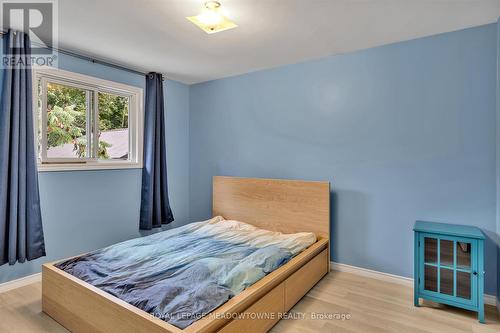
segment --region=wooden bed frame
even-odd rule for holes
[[[163,333],[266,332],[279,321],[284,313],[292,308],[329,270],[330,187],[328,182],[315,182],[287,180],[223,177],[213,177],[213,216],[221,215],[227,219],[244,221],[265,229],[290,233],[304,231],[315,232],[319,240],[287,263],[231,299],[208,315],[195,322],[183,330],[167,323],[57,268],[52,263],[43,265],[42,280],[42,305],[43,311],[73,333]]]

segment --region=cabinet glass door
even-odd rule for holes
[[[473,252],[474,246],[474,241],[463,239],[456,239],[434,235],[422,235],[420,239],[421,253],[423,256],[423,270],[421,274],[420,288],[437,296],[445,298],[454,298],[465,303],[474,303],[472,292],[475,281]]]

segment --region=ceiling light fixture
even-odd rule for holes
[[[196,16],[185,17],[197,26],[209,34],[219,32],[237,27],[237,25],[233,22],[228,19],[221,10],[221,3],[217,1],[209,1],[204,4],[204,8],[200,14]]]

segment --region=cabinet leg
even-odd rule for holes
[[[419,298],[418,296],[414,296],[414,305],[415,307],[419,307],[420,306],[419,303]]]
[[[483,324],[485,323],[484,318],[484,308],[483,308],[479,310],[478,314],[478,318],[479,322]]]

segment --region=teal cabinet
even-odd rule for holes
[[[419,299],[421,298],[478,312],[478,320],[484,324],[484,234],[477,227],[432,222],[416,221],[414,228],[414,305],[419,307]]]

